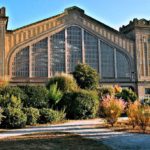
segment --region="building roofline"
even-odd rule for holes
[[[60,14],[50,17],[46,18],[47,19],[42,19],[42,20],[31,23],[23,26],[15,29],[13,30],[6,30],[9,32],[13,32],[17,31],[21,29],[23,29],[27,27],[29,27],[33,25],[35,25],[39,23],[41,23],[50,19],[52,19],[56,17],[60,16],[64,13],[60,13]]]
[[[74,7],[71,7],[64,9],[64,12],[58,14],[51,17],[49,17],[45,19],[39,20],[41,21],[34,22],[30,24],[17,28],[13,30],[7,30],[7,32],[15,32],[21,29],[23,29],[29,27],[33,25],[35,25],[39,23],[41,23],[48,20],[58,17],[64,14],[64,15],[67,14],[65,15],[69,14],[74,11],[78,11],[81,15],[88,19],[93,21],[107,29],[111,31],[116,33],[125,38],[129,38],[128,37],[120,32],[120,31],[113,28],[103,23],[98,20],[97,20],[90,16],[84,13],[86,12],[82,9],[76,6],[72,6]]]

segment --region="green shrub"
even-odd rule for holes
[[[63,95],[63,94],[57,87],[57,82],[56,84],[52,84],[49,91],[48,95],[49,101],[49,107],[55,107],[57,104],[61,99]]]
[[[144,105],[149,105],[150,107],[150,98],[146,98],[140,102]]]
[[[22,106],[21,99],[15,96],[11,95],[12,96],[8,95],[3,95],[5,96],[1,96],[0,99],[0,106],[3,108],[13,107],[14,108],[21,108]]]
[[[100,100],[101,100],[108,95],[112,96],[114,94],[114,90],[113,87],[104,87],[100,88],[97,88],[98,95]]]
[[[24,100],[28,97],[27,96],[24,92],[25,91],[21,90],[22,89],[16,86],[5,86],[7,87],[0,88],[0,95],[4,96],[8,95],[7,96],[9,95],[11,98],[12,95],[16,97],[22,99],[20,100]]]
[[[3,109],[1,107],[0,110],[0,125],[2,121],[2,119],[5,117],[1,114],[3,113]]]
[[[99,104],[99,102],[98,97],[96,92],[90,91],[81,90],[79,91],[70,92],[65,94],[64,95],[62,99],[59,104],[60,109],[65,108],[66,113],[67,117],[67,118],[72,119],[77,119],[94,118],[96,115],[98,110]]]
[[[122,92],[118,93],[117,92],[115,96],[118,98],[120,98],[127,102],[132,101],[130,102],[134,102],[137,98],[137,96],[135,92],[134,92],[130,89],[122,89]]]
[[[27,97],[23,102],[23,106],[26,107],[41,108],[48,107],[48,90],[43,86],[24,86],[26,87],[22,87],[22,89],[25,93],[27,96]]]
[[[11,107],[4,109],[4,113],[3,113],[5,117],[2,122],[2,127],[9,128],[21,128],[25,127],[27,119],[27,117],[23,112],[21,109],[17,108],[14,108]]]
[[[72,75],[62,73],[60,74],[59,74],[53,77],[48,81],[47,85],[47,89],[50,89],[51,85],[56,84],[57,82],[57,86],[60,91],[65,92],[72,91],[78,89],[77,83],[76,82]]]
[[[96,70],[90,67],[89,65],[85,64],[80,64],[78,65],[77,65],[73,74],[80,88],[85,89],[96,89],[98,87],[99,83],[99,75]]]
[[[63,120],[64,120],[65,116],[65,115],[64,111],[58,111],[50,109],[49,109],[44,108],[40,110],[40,114],[39,123],[48,123],[59,122]]]
[[[29,125],[33,125],[36,124],[40,116],[39,111],[38,109],[30,107],[31,108],[24,108],[23,111],[27,116],[27,123],[25,124]]]

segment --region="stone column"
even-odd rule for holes
[[[1,78],[3,79],[5,75],[5,38],[6,26],[8,19],[9,18],[5,16],[5,8],[1,8],[0,11],[0,78]]]

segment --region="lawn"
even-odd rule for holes
[[[106,146],[101,142],[93,141],[95,140],[85,139],[80,136],[67,133],[38,133],[36,134],[26,135],[15,137],[8,138],[6,139],[0,140],[0,149],[3,150],[12,150],[10,149],[19,150],[110,150],[112,149]]]

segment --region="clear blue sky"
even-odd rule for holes
[[[127,24],[131,19],[136,18],[144,18],[150,20],[150,0],[0,0],[0,7],[4,6],[7,10],[7,15],[9,16],[9,20],[8,29],[14,29],[42,19],[47,18],[62,12],[67,7],[73,6],[77,6],[85,10],[86,14],[87,14],[96,19],[108,25],[117,29],[124,24]]]

